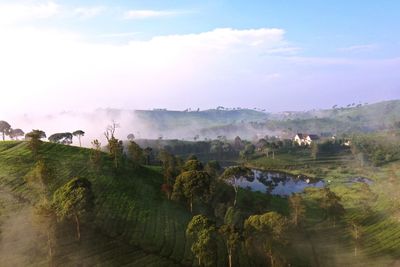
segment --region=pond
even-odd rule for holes
[[[325,186],[325,182],[321,179],[314,179],[303,176],[295,176],[283,173],[277,172],[254,170],[252,170],[254,176],[242,177],[236,180],[237,185],[243,188],[247,188],[253,191],[258,191],[268,193],[272,195],[286,196],[290,196],[294,193],[299,193],[303,192],[305,188],[312,187],[321,188]]]

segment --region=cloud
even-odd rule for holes
[[[130,37],[140,34],[140,32],[119,32],[117,33],[111,33],[101,34],[96,37],[104,38],[108,38],[121,37]]]
[[[163,10],[129,10],[125,12],[124,11],[123,18],[126,19],[144,19],[151,18],[170,17],[180,15],[188,12],[183,11]]]
[[[381,95],[398,94],[398,85],[400,81],[396,72],[400,66],[399,59],[386,62],[344,58],[316,58],[306,57],[296,54],[298,50],[286,39],[284,30],[275,28],[240,29],[222,28],[196,33],[156,36],[148,40],[137,40],[129,33],[113,34],[125,36],[132,41],[117,44],[104,42],[88,42],[86,37],[75,33],[31,27],[0,27],[0,65],[2,97],[10,100],[0,104],[0,114],[6,119],[6,115],[12,113],[51,113],[63,110],[92,110],[98,107],[110,107],[131,109],[164,108],[184,109],[189,106],[194,107],[207,108],[219,106],[257,106],[279,111],[283,108],[304,109],[306,104],[313,108],[326,100],[327,95],[340,95],[361,100],[379,89]],[[304,92],[293,98],[293,92]]]
[[[0,72],[3,77],[0,81],[0,88],[6,88],[10,98],[17,99],[16,103],[3,106],[3,110],[12,109],[31,110],[38,105],[49,110],[56,109],[92,108],[109,106],[145,108],[151,106],[160,106],[172,94],[178,94],[193,86],[210,86],[213,80],[230,81],[232,76],[240,77],[242,72],[254,70],[259,61],[265,61],[259,55],[283,47],[289,47],[282,29],[237,29],[223,28],[200,33],[158,36],[146,41],[133,40],[127,44],[107,44],[86,42],[82,36],[72,33],[55,30],[45,30],[32,27],[24,28],[0,29],[0,34],[5,41],[0,43]],[[276,72],[264,68],[262,75]]]
[[[42,3],[20,4],[0,4],[0,24],[12,24],[20,22],[25,21],[40,19],[47,19],[55,16],[60,13],[60,6],[52,1]]]
[[[98,16],[103,13],[106,9],[105,7],[101,6],[96,6],[92,7],[80,7],[73,9],[72,14],[78,17],[85,19],[92,18]]]
[[[376,44],[364,44],[362,45],[354,45],[346,47],[339,48],[338,51],[345,52],[369,52],[377,49],[378,47],[378,45]]]

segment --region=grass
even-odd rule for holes
[[[144,167],[136,170],[128,167],[121,173],[116,174],[113,170],[111,163],[104,154],[102,168],[99,172],[88,164],[90,150],[56,144],[44,143],[39,151],[43,159],[50,168],[52,180],[47,185],[50,193],[70,179],[76,176],[88,178],[92,183],[96,199],[95,215],[89,232],[99,228],[103,238],[110,238],[120,240],[108,253],[107,242],[99,241],[96,234],[86,236],[78,250],[74,241],[64,237],[57,239],[59,250],[58,259],[74,264],[74,260],[85,258],[85,262],[93,262],[107,266],[117,266],[120,258],[124,258],[133,266],[173,266],[187,263],[191,264],[193,257],[188,251],[184,233],[187,223],[192,217],[186,210],[164,199],[160,193],[162,178],[158,168],[150,167]],[[31,154],[25,142],[0,142],[0,184],[2,188],[6,188],[20,198],[26,199],[33,204],[37,199],[37,194],[27,181],[34,164]],[[114,251],[126,251],[120,255],[116,255]],[[80,256],[68,251],[80,251]],[[70,224],[69,228],[74,229]]]
[[[325,266],[388,266],[400,258],[400,199],[399,195],[400,185],[400,160],[379,167],[369,166],[360,166],[352,157],[351,153],[327,154],[322,154],[315,160],[305,151],[291,154],[275,155],[275,160],[263,157],[254,160],[248,163],[249,166],[269,170],[275,170],[321,178],[331,181],[330,186],[333,191],[342,198],[342,203],[346,210],[346,215],[339,225],[335,227],[328,221],[324,219],[324,215],[319,207],[318,190],[310,189],[304,196],[307,207],[307,213],[304,230],[309,240],[313,245],[320,265]],[[361,222],[362,235],[359,254],[356,258],[353,254],[354,248],[349,230],[349,224],[353,219]],[[370,186],[371,192],[360,191],[360,184],[353,185],[346,183],[351,177],[364,176],[375,182]],[[363,210],[363,200],[371,206],[368,213]],[[313,251],[307,250],[305,254],[312,255]]]
[[[91,180],[96,198],[96,208],[92,219],[82,229],[82,242],[77,243],[74,238],[74,227],[68,222],[58,225],[55,235],[56,249],[55,264],[66,266],[86,265],[107,266],[189,266],[197,264],[190,251],[190,243],[185,237],[185,228],[192,216],[185,207],[165,199],[160,190],[162,182],[161,168],[156,166],[146,166],[136,169],[129,165],[125,166],[124,170],[116,173],[107,155],[102,155],[102,166],[99,170],[89,164],[90,149],[44,143],[40,151],[43,159],[50,168],[52,178],[47,185],[50,193],[76,175]],[[349,152],[338,155],[322,155],[315,161],[303,151],[298,154],[275,155],[276,160],[261,158],[251,162],[253,166],[323,177],[332,180],[331,189],[342,197],[342,201],[347,211],[345,218],[335,227],[327,220],[319,205],[319,191],[311,189],[304,196],[307,209],[307,218],[302,229],[292,229],[289,233],[290,244],[284,252],[294,266],[387,266],[400,256],[400,209],[393,204],[400,188],[400,162],[395,162],[378,168],[370,167],[361,168],[354,163]],[[23,205],[33,205],[37,199],[38,195],[30,181],[35,164],[26,142],[0,142],[0,188],[14,195],[14,201],[8,202],[4,198],[0,198],[0,230],[2,218],[12,215],[12,203],[22,201]],[[356,185],[352,186],[342,184],[346,179],[355,175],[369,177],[375,181],[371,189],[376,199],[370,200],[371,212],[367,215],[361,212],[360,200],[366,196]],[[274,197],[269,198],[242,189],[240,195],[252,194],[253,199],[259,199],[267,203],[265,208],[289,215],[289,206],[286,198]],[[361,220],[363,235],[359,256],[353,257],[353,246],[346,223],[354,219]],[[235,256],[237,266],[248,266],[253,263],[243,246]],[[227,266],[225,247],[220,241],[217,249],[218,259],[217,266]]]

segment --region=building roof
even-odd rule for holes
[[[297,133],[297,136],[301,139],[305,138],[304,137],[302,133]]]
[[[314,134],[311,134],[307,136],[312,140],[318,140],[319,138],[319,136]]]

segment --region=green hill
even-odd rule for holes
[[[96,205],[93,222],[86,223],[81,244],[76,243],[73,232],[74,228],[68,223],[59,225],[55,232],[55,255],[54,260],[55,266],[76,266],[81,263],[85,266],[117,266],[127,264],[131,266],[168,266],[191,265],[192,259],[190,249],[186,243],[184,231],[190,216],[183,208],[165,200],[161,197],[160,190],[162,178],[158,169],[144,167],[138,170],[127,169],[124,173],[114,174],[111,165],[106,156],[103,157],[103,169],[99,171],[88,168],[89,150],[55,144],[43,143],[40,153],[50,169],[52,179],[47,184],[50,193],[70,179],[75,176],[84,177],[91,181],[96,199]],[[11,231],[7,225],[13,225],[9,218],[21,216],[24,221],[31,222],[17,231],[22,233],[34,234],[40,237],[40,231],[32,229],[40,228],[40,224],[33,223],[34,219],[33,205],[38,201],[38,195],[31,178],[34,170],[34,164],[26,142],[0,142],[0,182],[1,194],[0,225],[2,234]],[[43,235],[39,240],[32,240],[32,244],[26,244],[23,238],[14,244],[17,249],[14,257],[9,257],[9,266],[26,265],[25,263],[43,265],[46,261],[46,239]],[[33,248],[39,249],[41,253],[32,253]],[[43,239],[43,243],[36,243]]]

